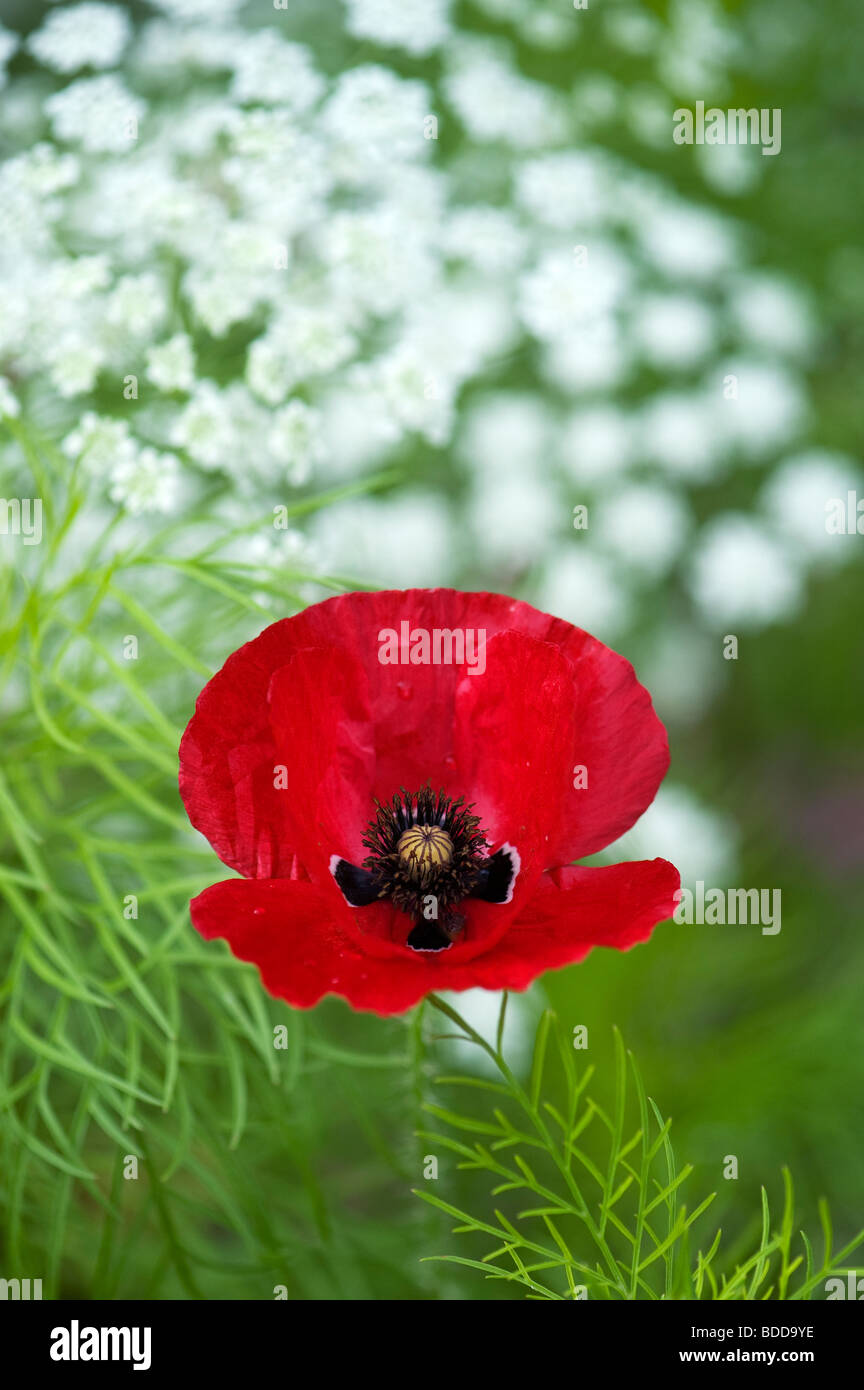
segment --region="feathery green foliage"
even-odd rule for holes
[[[510,1215],[500,1206],[478,1218],[423,1190],[416,1195],[458,1220],[457,1233],[483,1236],[493,1246],[478,1259],[453,1254],[436,1257],[482,1272],[485,1278],[520,1285],[531,1299],[809,1299],[864,1241],[864,1231],[834,1254],[828,1205],[820,1204],[825,1250],[817,1266],[808,1236],[800,1231],[801,1251],[794,1253],[794,1197],[791,1173],[783,1169],[784,1199],[779,1228],[773,1231],[767,1192],[762,1188],[762,1221],[756,1250],[733,1258],[721,1250],[722,1230],[708,1236],[705,1222],[697,1226],[715,1198],[712,1192],[690,1211],[681,1200],[692,1166],[678,1167],[670,1137],[671,1123],[647,1094],[635,1060],[615,1030],[615,1104],[611,1115],[589,1094],[594,1067],[578,1072],[572,1048],[552,1010],[545,1010],[538,1027],[529,1083],[523,1087],[508,1065],[501,1050],[507,1001],[503,994],[496,1046],[489,1045],[446,1001],[432,996],[432,1003],[458,1026],[465,1041],[475,1044],[492,1059],[504,1083],[463,1076],[437,1077],[439,1085],[476,1087],[499,1099],[486,1118],[428,1103],[424,1109],[469,1140],[423,1130],[421,1138],[460,1157],[460,1169],[485,1173],[495,1180],[490,1202],[509,1193],[519,1197]],[[545,1098],[550,1037],[559,1063],[560,1104]],[[634,1088],[638,1128],[628,1135],[628,1071]]]
[[[378,1206],[353,1222],[335,1223],[316,1169],[324,1131],[343,1117],[315,1110],[323,1072],[336,1104],[350,1105],[336,1075],[350,1066],[411,1079],[404,1024],[386,1029],[391,1051],[377,1055],[332,1044],[322,1023],[289,1011],[268,998],[251,968],[203,942],[189,926],[188,899],[227,872],[187,820],[177,792],[177,746],[197,692],[225,655],[272,619],[303,607],[302,586],[340,590],[345,584],[286,568],[237,565],[175,529],[125,531],[118,515],[101,535],[81,540],[83,486],[22,421],[9,425],[25,450],[49,521],[41,548],[14,552],[2,569],[4,754],[0,785],[0,898],[3,904],[0,1072],[0,1187],[3,1271],[43,1277],[46,1297],[271,1297],[274,1283],[286,1284],[294,1296],[369,1297],[371,1269],[393,1281],[391,1243],[378,1237]],[[348,1200],[386,1186],[401,1159],[380,1166],[384,1143],[367,1119],[378,1152],[345,1175]],[[140,1180],[123,1181],[124,1157],[138,1158]],[[297,514],[324,504],[332,495],[298,501]],[[276,1023],[288,1029],[287,1047],[274,1049]],[[135,660],[123,657],[129,635],[139,642]],[[33,484],[23,476],[12,484],[26,494]],[[360,1255],[369,1240],[368,1269]]]

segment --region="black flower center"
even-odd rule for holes
[[[480,819],[461,797],[454,801],[441,791],[436,795],[428,785],[412,795],[403,789],[388,803],[375,802],[377,809],[361,841],[369,852],[361,868],[333,855],[330,868],[348,904],[359,908],[386,897],[415,923],[405,943],[414,950],[435,951],[447,948],[465,929],[466,917],[457,907],[468,896],[492,902],[509,902],[519,865],[519,855],[507,844],[490,857]]]

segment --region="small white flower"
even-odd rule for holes
[[[684,294],[650,294],[643,296],[636,306],[634,314],[635,333],[642,346],[644,355],[653,366],[663,369],[688,369],[705,357],[716,341],[718,334],[713,312],[704,302]]]
[[[451,209],[444,226],[444,250],[447,257],[464,261],[486,274],[508,274],[521,264],[526,253],[527,236],[509,211],[490,206],[476,205]]]
[[[305,136],[295,116],[289,114],[282,108],[272,109],[262,108],[242,109],[226,102],[225,117],[225,129],[229,151],[238,157],[238,173],[262,161],[267,163],[271,160],[295,160],[299,143]],[[223,164],[223,172],[230,166]]]
[[[485,480],[478,480],[473,487],[468,510],[474,544],[479,554],[490,564],[516,570],[539,562],[547,553],[566,515],[566,510],[554,483],[540,473],[527,473],[522,476],[509,475],[499,478],[491,488]]]
[[[323,456],[320,413],[301,400],[292,400],[275,413],[267,438],[267,447],[275,460],[288,468],[288,478],[291,483],[299,485],[307,481],[311,473],[313,464]]]
[[[425,55],[441,45],[450,33],[449,18],[451,0],[346,0],[348,12],[346,26],[349,32],[361,38],[372,40],[380,45],[404,49],[414,55]]]
[[[573,41],[573,27],[572,20],[565,11],[545,10],[528,11],[518,24],[519,35],[527,42],[539,48],[556,49],[567,48]]]
[[[109,256],[101,253],[56,261],[51,267],[49,274],[51,292],[62,303],[84,300],[96,292],[107,288],[111,279],[111,268]]]
[[[601,484],[624,472],[632,461],[634,446],[634,429],[632,421],[620,410],[605,404],[596,404],[577,411],[568,419],[560,439],[561,459],[566,472],[579,483]]]
[[[762,510],[786,539],[809,558],[841,562],[854,554],[826,525],[828,505],[837,498],[846,506],[848,493],[864,494],[861,465],[850,457],[830,450],[812,449],[786,459],[768,480],[760,496]]]
[[[281,287],[281,272],[275,268],[278,248],[272,230],[256,223],[231,220],[223,226],[217,242],[199,251],[183,280],[183,290],[197,317],[213,336],[223,336],[232,325],[251,316],[261,302],[275,295]],[[287,246],[282,248],[287,265]]]
[[[17,187],[44,199],[75,184],[80,176],[80,161],[77,156],[59,150],[44,140],[24,153],[7,161],[3,167],[2,176]]]
[[[12,389],[11,384],[5,376],[0,376],[0,418],[14,418],[20,415],[20,404]]]
[[[718,661],[716,635],[707,633],[695,623],[664,619],[659,627],[645,632],[646,646],[638,662],[639,677],[649,691],[661,720],[688,725],[700,720],[729,675],[732,662]]]
[[[355,351],[356,341],[345,320],[334,308],[326,306],[307,306],[298,304],[286,309],[273,323],[267,333],[251,344],[247,361],[246,378],[251,389],[260,399],[271,405],[280,404],[297,383],[309,377],[332,371],[350,358]]]
[[[236,274],[255,274],[273,271],[279,249],[283,253],[288,249],[283,245],[279,248],[271,226],[247,220],[231,220],[225,227],[213,262]]]
[[[222,202],[211,192],[192,181],[175,175],[164,152],[145,145],[143,152],[130,153],[122,160],[90,161],[91,188],[85,191],[76,207],[76,220],[88,237],[122,244],[124,259],[151,264],[158,248],[166,246],[177,252],[182,262],[197,261],[219,235],[227,217]]]
[[[471,470],[494,486],[496,478],[502,475],[529,475],[538,470],[550,453],[555,421],[542,397],[508,392],[489,392],[474,400],[465,415],[458,448],[460,456]]]
[[[272,269],[277,241],[286,247],[297,232],[316,225],[326,214],[326,199],[333,186],[335,160],[319,137],[319,122],[314,123],[315,134],[300,128],[281,106],[274,109],[230,109],[223,120],[228,143],[228,156],[221,163],[221,176],[233,189],[246,214],[257,226],[258,233],[267,235],[266,262]],[[253,237],[255,228],[249,227],[249,238]]]
[[[226,549],[225,554],[245,564],[257,565],[262,568],[295,569],[311,572],[317,571],[319,560],[316,545],[302,532],[296,529],[269,526],[263,530],[237,538]]]
[[[614,207],[609,177],[601,158],[594,154],[569,151],[545,155],[524,162],[516,172],[516,200],[539,221],[547,226],[566,231],[607,219]]]
[[[616,47],[623,48],[626,52],[643,55],[653,52],[662,38],[663,31],[659,20],[653,14],[647,14],[636,9],[614,9],[605,14],[606,28]]]
[[[513,66],[505,49],[482,40],[469,39],[450,46],[451,56],[450,69],[444,81],[444,93],[469,135],[479,142],[500,141],[518,149],[535,149],[560,140],[566,129],[562,98],[558,92],[522,76]]]
[[[674,280],[691,279],[709,282],[733,266],[737,252],[735,239],[725,223],[712,212],[685,204],[663,202],[652,212],[647,214],[638,230],[646,256],[661,271]]]
[[[546,611],[562,617],[585,630],[598,633],[601,637],[615,633],[625,625],[629,617],[628,595],[621,587],[616,576],[616,569],[606,557],[586,548],[575,539],[553,550],[545,565],[538,598],[539,605]]]
[[[288,42],[274,29],[265,29],[240,40],[234,59],[234,77],[230,94],[236,102],[281,105],[297,112],[305,111],[318,100],[324,89],[324,81],[314,68],[310,51],[302,45]]]
[[[698,481],[712,477],[719,469],[723,456],[723,448],[719,440],[713,415],[716,405],[702,392],[663,392],[649,399],[641,413],[638,434],[639,451],[644,458],[656,462],[671,476]]]
[[[725,197],[738,197],[754,189],[762,180],[766,172],[765,165],[767,161],[761,157],[761,148],[756,145],[728,143],[724,145],[698,145],[694,147],[694,155],[702,177],[708,187],[718,192]],[[668,104],[664,123],[668,138]]]
[[[446,500],[436,493],[417,491],[389,499],[371,500],[365,497],[334,504],[316,513],[310,523],[310,531],[319,546],[322,572],[345,574],[383,586],[404,586],[406,574],[419,586],[435,586],[453,579],[453,518]]]
[[[548,381],[567,392],[586,393],[611,389],[623,381],[629,372],[632,364],[630,345],[617,319],[605,318],[580,326],[578,332],[564,338],[556,338],[545,344],[542,357],[543,373]]]
[[[743,275],[736,280],[730,306],[735,325],[744,340],[772,352],[791,353],[804,353],[811,345],[815,336],[811,310],[802,292],[782,277],[759,272]]]
[[[158,451],[150,447],[144,447],[135,456],[121,460],[112,471],[109,493],[111,500],[121,505],[133,515],[151,512],[169,513],[174,509],[179,498],[179,461],[175,455]]]
[[[666,782],[659,790],[655,799],[633,829],[606,849],[611,861],[666,856],[680,869],[684,884],[692,890],[699,879],[710,886],[721,886],[735,872],[739,835],[731,819],[716,812],[696,799],[688,789]]]
[[[117,63],[131,35],[132,27],[128,16],[119,6],[89,2],[69,6],[48,15],[41,27],[27,40],[27,48],[39,62],[59,73],[71,73],[83,67],[109,68]]]
[[[107,306],[107,320],[110,324],[121,327],[125,332],[136,338],[148,337],[162,321],[167,311],[166,295],[163,283],[157,275],[149,273],[121,277],[109,296]]]
[[[103,416],[89,411],[84,413],[77,427],[64,438],[61,445],[63,453],[71,460],[78,460],[83,470],[92,477],[104,477],[120,464],[127,462],[136,456],[137,446],[130,434],[127,420]]]
[[[523,321],[532,334],[541,339],[552,340],[577,333],[583,324],[595,322],[616,309],[630,284],[630,269],[618,252],[606,246],[592,246],[584,263],[569,251],[554,251],[545,253],[537,267],[523,275],[519,283],[519,310]]]
[[[603,495],[590,511],[590,535],[610,551],[618,564],[655,579],[667,572],[679,554],[692,528],[692,518],[685,503],[679,494],[657,484],[632,484],[611,495]]]
[[[157,18],[143,24],[136,32],[136,42],[131,56],[134,70],[146,72],[148,80],[156,80],[165,85],[172,80],[176,81],[178,72],[187,69],[209,72],[221,72],[233,68],[238,45],[244,34],[240,29],[219,23],[218,6],[209,0],[201,0],[202,14],[193,17],[206,21],[182,27],[166,19]]]
[[[147,110],[147,104],[140,98],[132,94],[115,74],[106,74],[98,77],[79,79],[45,100],[45,110],[57,138],[70,143],[79,143],[89,152],[121,152],[130,148],[137,138],[139,125]]]
[[[322,111],[321,124],[334,145],[333,156],[340,177],[351,183],[361,183],[371,175],[392,177],[394,164],[425,158],[432,143],[425,138],[425,118],[431,114],[431,95],[424,83],[403,78],[380,65],[364,64],[340,74]]]
[[[671,32],[664,31],[664,38],[658,54],[660,75],[669,89],[689,91],[717,90],[725,67],[741,42],[737,32],[731,28],[719,5],[712,0],[675,0],[671,7]]]
[[[413,299],[421,288],[426,292],[436,276],[436,264],[424,239],[429,231],[385,208],[368,212],[338,212],[325,228],[322,240],[322,253],[331,270],[331,279],[335,294],[350,304],[360,306],[378,314],[388,314]]]
[[[148,379],[162,391],[169,392],[190,392],[195,383],[195,360],[191,341],[187,334],[180,332],[165,342],[148,348],[146,374]]]
[[[728,443],[741,449],[755,461],[763,454],[787,443],[806,424],[807,408],[799,379],[782,363],[753,358],[728,360],[718,365],[713,374],[715,385],[715,427]],[[719,386],[733,378],[738,386],[735,396],[722,393]]]
[[[189,401],[176,419],[171,432],[171,442],[176,446],[184,448],[197,463],[210,470],[228,467],[235,461],[238,442],[235,431],[235,424],[228,397],[212,381],[202,380],[196,387]]]
[[[254,340],[249,347],[245,376],[250,389],[261,400],[270,405],[277,405],[285,400],[290,391],[302,377],[303,373],[292,354],[290,345],[277,333],[268,333]]]
[[[454,388],[481,370],[493,357],[506,355],[520,338],[506,286],[480,284],[473,277],[463,280],[455,279],[441,286],[434,295],[418,297],[407,309],[403,322],[404,330],[402,342],[425,367],[429,380],[440,383],[449,382]]]
[[[160,130],[157,139],[169,139],[173,150],[178,154],[202,158],[213,153],[228,128],[231,118],[236,112],[235,108],[222,97],[200,97],[193,94],[179,110],[172,108]]]
[[[392,443],[392,428],[388,413],[380,397],[358,391],[349,374],[348,383],[325,393],[317,402],[322,418],[322,444],[326,451],[318,470],[329,479],[347,479],[355,477],[370,464],[379,460]]]
[[[192,266],[183,279],[183,292],[200,324],[214,337],[223,337],[233,325],[249,318],[268,291],[263,277],[226,268],[211,268],[207,266]]]
[[[61,397],[70,397],[91,391],[105,360],[104,348],[76,331],[72,331],[47,347],[46,355],[50,378]]]
[[[198,383],[189,401],[174,422],[171,433],[171,443],[186,449],[192,458],[208,470],[224,469],[230,472],[238,486],[255,481],[259,473],[258,460],[263,453],[263,437],[267,420],[266,414],[254,400],[243,383],[234,381],[222,390],[211,381],[205,380]]]
[[[698,550],[693,558],[690,585],[695,600],[708,622],[715,626],[729,626],[734,632],[734,625],[756,628],[794,616],[802,602],[802,572],[795,554],[757,521],[745,514],[728,513],[714,518],[701,530]]]
[[[454,404],[454,384],[445,368],[436,370],[429,358],[418,353],[416,346],[406,340],[375,361],[356,367],[351,375],[351,383],[355,390],[362,393],[365,407],[372,418],[378,420],[383,443],[395,443],[406,431],[419,433],[434,445],[441,446],[449,440],[452,431]]]

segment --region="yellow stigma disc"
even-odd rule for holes
[[[402,863],[410,871],[420,872],[449,865],[453,855],[454,846],[449,834],[439,826],[416,826],[403,831],[397,843],[397,852]]]

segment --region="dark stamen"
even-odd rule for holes
[[[387,804],[376,801],[376,813],[361,841],[370,852],[360,868],[334,855],[330,869],[349,905],[361,907],[387,897],[415,922],[405,944],[417,951],[436,951],[448,948],[464,928],[465,917],[454,909],[461,900],[471,895],[496,904],[510,901],[520,858],[511,845],[505,845],[490,857],[479,819],[461,797],[456,801],[426,786],[414,795],[404,789]]]

